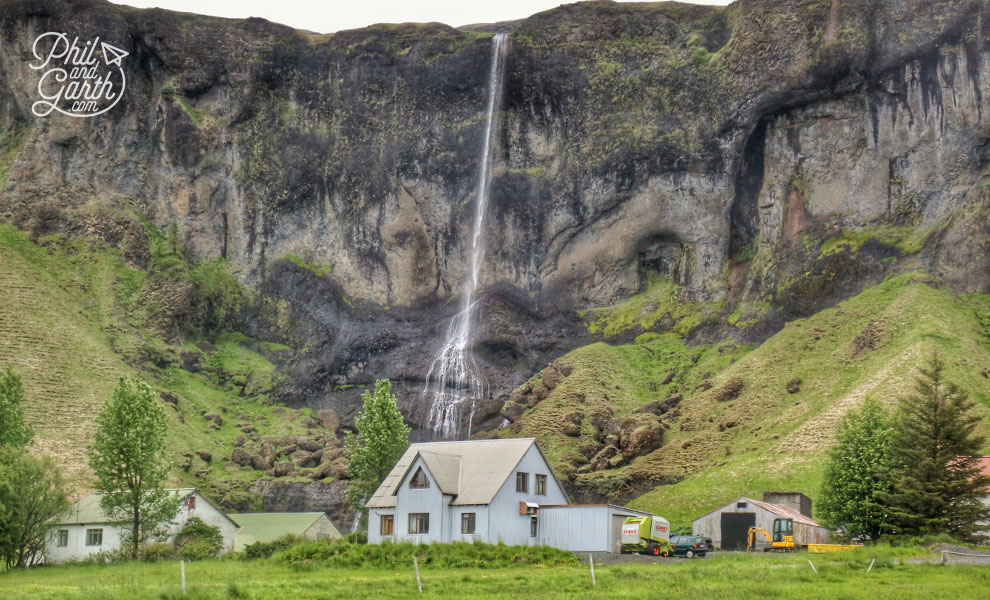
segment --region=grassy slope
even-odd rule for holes
[[[0,574],[0,596],[11,599],[30,598],[35,600],[179,598],[285,598],[312,599],[347,598],[451,598],[533,597],[548,598],[623,598],[636,599],[660,597],[669,589],[684,597],[756,599],[792,597],[860,599],[895,598],[902,600],[931,598],[934,588],[942,598],[982,598],[990,581],[990,570],[979,566],[944,566],[932,564],[895,564],[906,553],[874,548],[814,558],[817,574],[806,563],[808,555],[752,555],[729,553],[722,559],[697,560],[671,559],[657,563],[644,559],[613,566],[596,565],[597,587],[592,587],[587,565],[549,568],[538,566],[491,569],[422,567],[423,595],[418,592],[412,566],[381,569],[340,569],[311,565],[296,569],[271,561],[211,560],[186,563],[188,595],[181,595],[177,560],[151,564],[130,563],[108,566],[93,565],[50,567]],[[865,570],[874,556],[879,558],[869,574]]]
[[[0,324],[0,368],[10,365],[23,379],[27,396],[25,412],[35,429],[38,451],[55,456],[81,495],[91,489],[92,481],[84,453],[94,431],[93,418],[121,375],[138,377],[181,396],[176,409],[170,411],[169,459],[179,465],[183,453],[206,450],[215,456],[210,465],[195,456],[188,472],[175,468],[170,483],[203,487],[220,500],[229,493],[235,495],[263,474],[259,471],[225,466],[232,450],[231,442],[242,433],[235,424],[250,421],[263,437],[303,433],[302,412],[266,405],[264,391],[275,374],[275,366],[245,345],[243,336],[227,334],[202,350],[189,341],[179,348],[165,344],[154,330],[144,326],[137,304],[145,273],[127,266],[117,252],[86,240],[44,239],[40,246],[12,227],[0,225]],[[192,373],[172,364],[159,368],[141,359],[148,356],[176,355],[179,350],[198,355],[205,367],[203,373]],[[243,395],[239,388],[221,384],[213,372],[221,370],[234,380],[249,383]],[[220,414],[224,422],[218,431],[202,415]],[[236,419],[238,413],[250,419]]]
[[[626,486],[638,478],[684,480],[679,483],[657,487],[629,504],[664,515],[676,525],[690,524],[690,520],[742,495],[758,496],[767,490],[796,490],[816,498],[823,466],[822,453],[831,443],[834,427],[846,410],[871,395],[891,403],[911,389],[917,366],[935,349],[946,359],[948,376],[969,391],[985,413],[990,406],[990,382],[982,373],[990,364],[990,296],[959,296],[934,288],[927,274],[915,273],[894,278],[811,318],[795,321],[753,351],[728,344],[690,348],[671,335],[643,334],[634,345],[612,346],[601,343],[578,349],[556,362],[573,366],[575,372],[503,434],[540,436],[554,464],[581,464],[574,448],[593,442],[597,429],[585,421],[580,438],[567,438],[558,432],[562,415],[598,403],[607,403],[618,417],[651,400],[662,400],[676,390],[684,395],[677,417],[666,417],[665,446],[622,467],[576,477],[579,485],[621,496],[634,491]],[[669,312],[663,301],[649,300],[650,295],[666,299],[670,294],[656,289],[619,305],[608,314],[594,314],[592,326],[602,330],[617,320],[626,325],[655,321],[650,311]],[[727,402],[717,400],[724,384],[734,378],[744,382],[740,396]],[[799,393],[788,394],[785,384],[794,377],[802,380]],[[677,316],[697,320],[706,316],[702,308]],[[672,371],[678,374],[669,385],[654,385]]]

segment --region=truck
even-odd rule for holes
[[[674,549],[670,542],[670,523],[665,519],[655,515],[636,517],[630,517],[623,521],[621,539],[622,553],[641,553],[665,557],[673,555]]]

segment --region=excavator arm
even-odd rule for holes
[[[764,528],[750,527],[748,531],[748,537],[747,550],[752,552],[755,548],[756,536],[757,533],[761,533],[766,539],[770,546],[773,546],[773,540],[769,533]]]

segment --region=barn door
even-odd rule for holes
[[[745,550],[747,546],[749,528],[755,526],[756,518],[755,513],[733,513],[725,512],[721,514],[721,550]]]

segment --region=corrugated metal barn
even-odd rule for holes
[[[763,528],[772,535],[775,519],[789,519],[793,521],[794,543],[799,547],[809,544],[822,544],[829,543],[830,532],[811,518],[811,500],[802,493],[770,492],[764,494],[764,502],[744,497],[723,506],[693,521],[693,534],[710,538],[714,546],[724,550],[745,550],[747,545],[749,527]],[[765,537],[758,535],[756,549],[764,549],[768,544]],[[768,502],[771,498],[774,502]]]
[[[538,536],[540,545],[546,545],[573,552],[587,552],[620,553],[622,524],[629,517],[647,516],[651,514],[619,506],[606,504],[585,504],[583,505],[543,505],[538,508]]]

